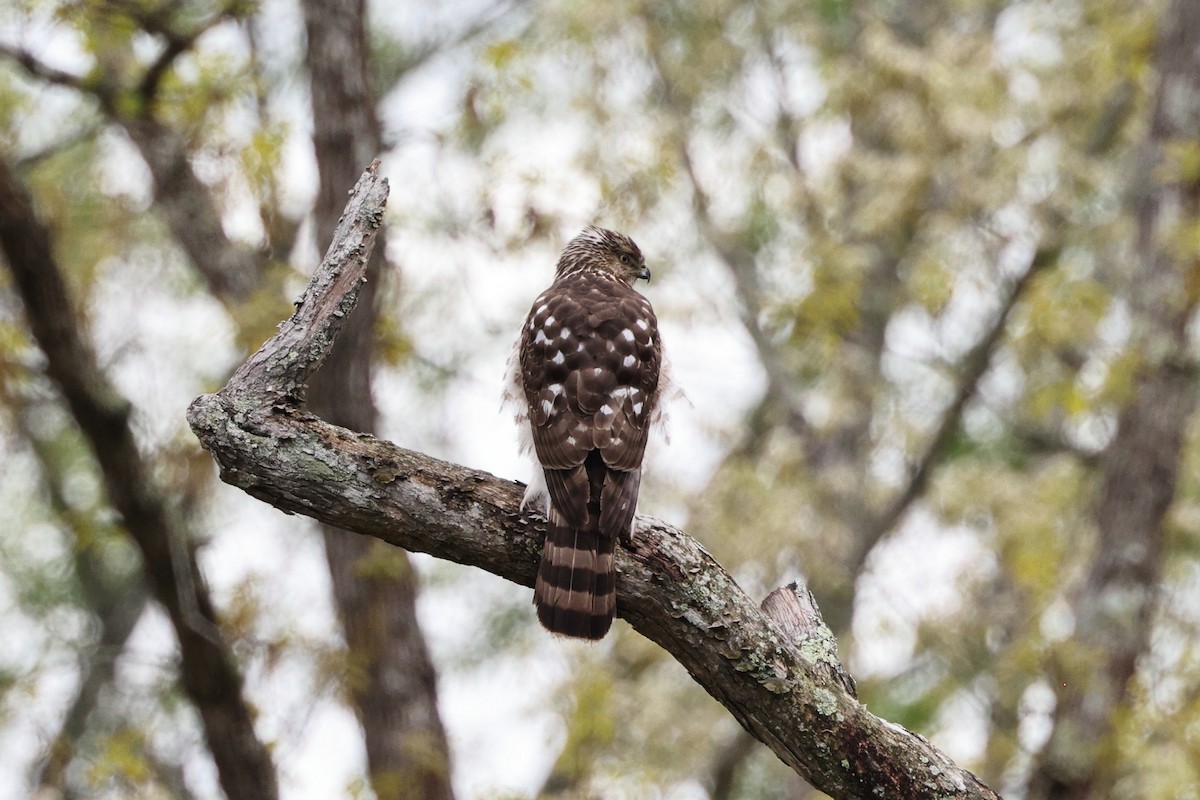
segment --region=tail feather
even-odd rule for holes
[[[602,638],[610,628],[615,614],[615,548],[618,537],[601,523],[608,521],[603,505],[606,483],[614,480],[614,473],[604,464],[600,450],[592,450],[582,465],[587,482],[586,514],[583,527],[573,523],[583,510],[575,506],[566,516],[552,502],[549,511],[549,529],[535,586],[534,599],[539,620],[549,631],[569,636],[594,640]],[[565,479],[564,475],[547,470],[547,479]]]
[[[615,611],[615,538],[602,536],[594,531],[574,529],[562,524],[555,524],[557,515],[552,511],[550,530],[543,549],[543,556],[535,585],[534,600],[539,620],[549,631],[563,635],[594,640],[602,638],[611,626]]]

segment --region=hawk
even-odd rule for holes
[[[621,233],[589,226],[567,244],[558,261],[554,281],[532,304],[514,347],[506,396],[515,404],[525,450],[531,446],[537,464],[522,506],[536,500],[545,504],[549,528],[533,593],[539,621],[552,633],[594,640],[602,638],[611,626],[615,609],[615,547],[618,539],[629,545],[640,484],[642,462],[652,422],[659,421],[660,375],[663,355],[655,314],[649,302],[632,288],[636,279],[651,279],[638,245]]]

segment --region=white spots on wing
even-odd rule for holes
[[[635,338],[633,331],[631,329],[625,328],[619,336],[629,342],[633,342]]]
[[[543,399],[541,403],[541,407],[544,415],[549,416],[553,409],[553,404],[551,400],[547,399]]]
[[[615,400],[619,400],[629,395],[631,391],[630,387],[624,386],[619,386],[610,393],[610,397]]]
[[[574,430],[578,433],[583,434],[587,432],[587,424],[582,420],[577,421],[577,422]]]
[[[563,384],[559,383],[551,384],[547,387],[547,389],[555,399],[556,398],[563,393],[564,388]]]
[[[623,441],[621,437],[615,437],[611,439],[610,446],[617,446],[621,445]]]
[[[536,319],[532,316],[528,319],[528,323],[527,327],[531,332],[536,326]]]
[[[636,326],[643,331],[647,330],[649,326],[647,321],[644,319],[640,319],[636,321]]]
[[[546,312],[549,308],[549,303],[543,303],[536,309],[535,314],[540,315]]]
[[[643,402],[635,402],[632,407],[635,416],[640,415],[644,406]]]
[[[601,406],[599,412],[603,415],[607,416],[613,414],[613,410],[611,406],[605,404]]]
[[[556,318],[552,315],[545,320],[544,325],[547,327],[553,326],[556,322]]]
[[[566,441],[569,446],[575,446],[577,442],[576,438],[571,435],[566,436]]]
[[[560,337],[565,340],[571,337],[572,333],[570,329],[565,326],[560,333]]]
[[[565,360],[564,356],[561,350],[556,352],[554,356],[550,360],[553,364],[559,365],[563,364]]]
[[[635,357],[631,354],[626,356],[623,360],[623,366],[627,367],[632,367],[636,361]]]
[[[576,352],[581,352],[585,350],[585,346],[583,342],[579,342],[577,345]]]
[[[611,341],[606,341],[606,352],[611,353],[615,351],[615,344]]]
[[[544,330],[539,329],[534,340],[534,344],[547,344],[550,340],[546,336]]]

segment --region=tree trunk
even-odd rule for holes
[[[435,672],[416,618],[417,577],[405,552],[326,525],[322,527],[336,605],[355,672],[346,685],[364,730],[370,778],[378,798],[452,799],[449,750],[437,706]],[[320,182],[315,212],[317,239],[321,247],[331,240],[345,201],[345,191],[380,150],[379,127],[368,79],[364,0],[305,0],[304,9],[308,39],[306,59],[310,75],[314,125],[314,139]],[[367,267],[367,279],[356,310],[347,322],[326,363],[313,379],[308,396],[309,407],[325,420],[366,433],[375,429],[377,413],[371,394],[372,333],[377,314],[376,293],[383,271],[383,247],[380,241]]]
[[[1176,0],[1164,19],[1157,57],[1160,81],[1139,178],[1145,181],[1138,208],[1137,274],[1129,297],[1139,328],[1133,342],[1146,357],[1132,402],[1120,416],[1117,433],[1104,456],[1102,485],[1097,507],[1098,542],[1086,582],[1075,604],[1076,635],[1055,654],[1057,702],[1053,732],[1038,760],[1027,797],[1031,800],[1055,799],[1074,800],[1107,796],[1115,766],[1112,744],[1115,726],[1139,657],[1146,651],[1162,568],[1164,519],[1174,494],[1185,430],[1196,407],[1195,367],[1188,355],[1188,325],[1196,309],[1200,266],[1194,248],[1188,251],[1180,233],[1200,225],[1200,177],[1166,161],[1170,153],[1200,147],[1200,0]]]

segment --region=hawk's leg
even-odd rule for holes
[[[621,546],[627,550],[633,551],[635,550],[633,541],[632,530],[632,524],[630,527],[622,532],[619,537],[619,542]]]

